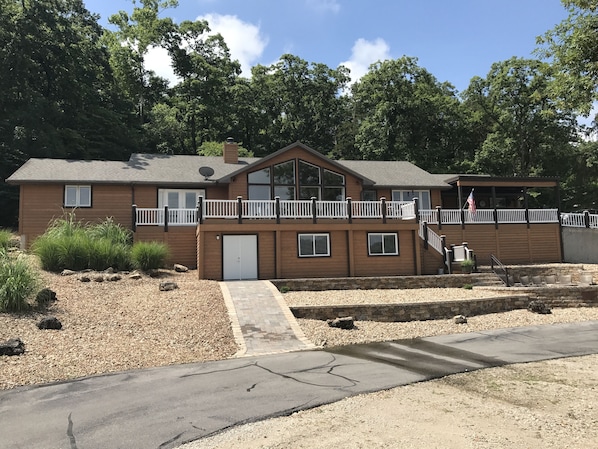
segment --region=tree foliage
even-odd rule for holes
[[[562,0],[563,5],[567,8],[570,16],[538,39],[539,48],[537,51],[540,56],[551,60],[555,75],[553,87],[555,93],[564,105],[575,108],[585,115],[589,115],[593,105],[598,99],[598,0]]]

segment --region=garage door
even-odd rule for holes
[[[257,268],[257,235],[223,235],[223,280],[257,279],[258,275]]]

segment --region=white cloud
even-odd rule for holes
[[[232,59],[240,62],[243,75],[247,77],[250,76],[251,68],[254,64],[261,56],[268,42],[268,38],[261,34],[259,26],[240,20],[238,17],[230,15],[208,14],[197,18],[199,20],[207,20],[212,34],[220,33],[230,50]]]
[[[154,72],[159,76],[168,80],[171,87],[179,82],[181,80],[174,73],[171,63],[171,59],[166,49],[159,47],[150,47],[148,50],[144,58],[144,65],[146,69]]]
[[[372,42],[361,38],[354,43],[350,60],[340,63],[349,68],[351,72],[351,83],[358,81],[362,76],[366,74],[370,65],[376,62],[391,59],[389,46],[383,39],[379,38]]]
[[[230,50],[232,59],[240,62],[243,75],[249,77],[252,67],[262,54],[269,40],[260,34],[260,30],[258,26],[242,21],[235,16],[227,15],[209,14],[197,18],[197,20],[207,20],[212,34],[220,33],[223,37]],[[146,52],[144,63],[146,69],[154,71],[159,76],[167,79],[172,86],[180,82],[180,78],[176,77],[171,65],[171,60],[166,50],[160,47],[152,47]]]
[[[330,12],[335,14],[339,12],[341,8],[340,3],[336,0],[307,0],[306,3],[308,7],[320,13],[326,13]]]

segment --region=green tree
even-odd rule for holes
[[[554,69],[554,80],[552,87],[565,108],[574,108],[584,115],[589,115],[593,105],[598,99],[598,0],[561,0],[564,6],[568,8],[569,16],[554,28],[538,38],[539,47],[536,51],[540,57],[549,59]],[[594,117],[594,124],[598,125]]]
[[[570,142],[575,139],[576,123],[576,116],[569,111],[559,109],[551,96],[549,87],[552,80],[551,70],[548,64],[535,60],[512,58],[506,61],[493,64],[490,71],[485,79],[477,77],[473,79],[464,94],[465,102],[482,129],[486,129],[487,135],[475,156],[475,167],[477,171],[502,176],[556,176],[563,173],[562,157],[570,150]]]
[[[429,171],[446,170],[448,163],[459,156],[463,149],[462,137],[464,128],[464,121],[459,101],[452,85],[438,82],[436,78],[426,70],[417,65],[417,59],[408,57],[374,63],[367,74],[352,87],[357,130],[355,141],[363,159],[388,160],[408,160]]]
[[[311,64],[293,55],[284,54],[278,62],[270,66],[256,65],[252,70],[251,90],[256,106],[257,118],[254,114],[259,130],[249,149],[259,155],[268,154],[298,140],[320,151],[330,152],[334,147],[338,128],[343,119],[343,110],[340,94],[349,81],[348,71],[343,65],[334,70],[321,63]]]

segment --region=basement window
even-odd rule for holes
[[[389,255],[398,255],[398,237],[396,233],[368,233],[368,253],[370,256]]]
[[[329,234],[325,233],[321,234],[298,234],[298,251],[299,257],[323,257],[330,256],[330,249]]]

